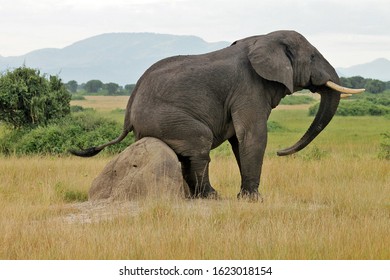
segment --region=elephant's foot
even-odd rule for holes
[[[216,200],[220,199],[219,194],[215,191],[212,192],[204,193],[195,194],[189,197],[189,198],[194,199],[207,199]]]
[[[210,184],[206,184],[200,190],[195,192],[192,196],[192,198],[210,199],[219,199],[219,196],[217,192]]]
[[[213,199],[211,200],[216,200],[220,199],[220,198],[217,192],[215,190],[206,194],[206,197],[202,197],[202,198]]]
[[[242,199],[251,202],[258,202],[262,203],[263,201],[263,199],[260,194],[257,190],[253,191],[249,191],[244,189],[240,189],[242,190],[237,194],[237,198],[240,200]]]

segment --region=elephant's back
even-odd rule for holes
[[[220,116],[226,105],[227,96],[236,88],[241,77],[239,73],[243,73],[238,68],[240,57],[232,55],[235,48],[228,48],[218,51],[201,55],[176,56],[167,58],[160,61],[151,66],[142,76],[134,89],[131,104],[131,123],[135,125],[137,131],[146,130],[145,126],[154,126],[150,122],[158,123],[164,120],[182,114],[182,118],[185,116],[201,119],[207,119],[216,115]],[[144,124],[147,120],[148,124]]]

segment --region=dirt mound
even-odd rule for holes
[[[181,169],[181,165],[176,155],[172,149],[160,140],[148,137],[140,140],[130,146],[111,161],[106,166],[100,174],[93,181],[89,194],[89,200],[94,201],[104,199],[108,199],[111,201],[117,201],[130,200],[147,196],[176,196],[185,197],[188,193],[188,188],[183,179]]]

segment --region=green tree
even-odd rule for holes
[[[340,77],[340,81],[342,86],[350,88],[353,88],[352,84],[350,80],[350,78],[342,77]]]
[[[107,91],[109,96],[110,95],[114,95],[117,94],[117,93],[120,88],[120,86],[118,84],[110,82],[110,83],[105,84],[104,87]]]
[[[135,87],[135,84],[126,84],[124,88],[127,93],[131,94]]]
[[[96,93],[100,90],[101,90],[103,86],[103,82],[102,82],[99,80],[91,80],[87,82],[84,87],[85,90],[90,93]]]
[[[368,80],[365,86],[365,87],[367,91],[375,94],[383,92],[386,88],[386,83],[379,80],[373,79],[369,79],[371,80]]]
[[[69,81],[66,85],[67,89],[72,93],[76,93],[77,91],[78,85],[77,81],[73,80]]]
[[[70,113],[70,95],[60,78],[56,76],[51,76],[47,79],[46,75],[41,75],[39,70],[28,68],[24,66],[18,68],[13,71],[8,71],[0,77],[0,120],[17,128],[25,126],[36,126],[42,124],[47,124],[49,120],[62,118]]]
[[[351,86],[353,87],[351,88],[364,88],[366,83],[366,81],[363,77],[359,76],[354,76],[349,78]]]

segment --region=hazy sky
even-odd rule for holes
[[[149,32],[173,34],[196,35],[210,42],[217,41],[232,41],[245,37],[281,29],[291,29],[302,33],[335,67],[346,66],[368,62],[380,57],[390,58],[390,0],[337,0],[333,1],[275,0],[129,0],[63,0],[59,1],[41,0],[0,0],[0,55],[4,56],[21,55],[33,50],[49,47],[62,48],[79,40],[103,33],[114,32]]]

